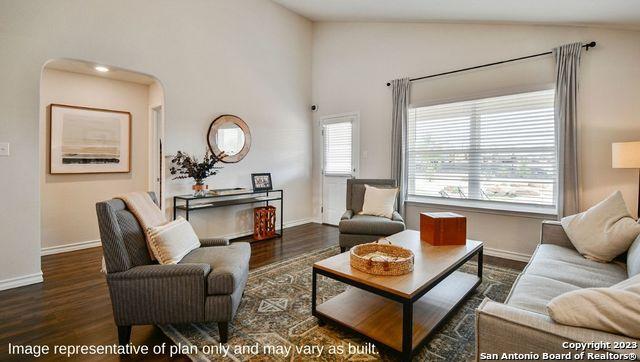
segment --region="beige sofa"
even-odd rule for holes
[[[609,263],[600,263],[586,259],[577,252],[558,222],[545,221],[542,226],[541,241],[530,261],[518,278],[505,302],[501,304],[486,298],[476,310],[476,360],[485,360],[508,353],[538,354],[540,359],[544,358],[543,353],[562,354],[582,352],[568,348],[567,343],[585,343],[602,342],[600,348],[594,345],[587,346],[585,353],[640,353],[640,341],[623,336],[606,332],[557,324],[548,315],[546,305],[552,298],[569,291],[590,287],[607,287],[628,278],[626,264],[620,261]],[[629,342],[628,348],[621,348],[620,342]]]

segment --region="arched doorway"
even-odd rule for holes
[[[42,255],[54,254],[99,246],[100,242],[95,211],[95,203],[131,191],[154,191],[162,197],[164,176],[164,161],[162,155],[162,141],[164,137],[164,93],[162,85],[155,77],[109,65],[86,61],[66,59],[49,60],[43,67],[40,85],[40,157],[41,237]]]

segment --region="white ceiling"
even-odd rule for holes
[[[314,21],[385,21],[408,22],[412,21],[514,23],[568,25],[610,26],[623,28],[640,29],[640,0],[635,0],[272,0],[291,10]]]
[[[45,67],[51,69],[83,74],[112,79],[117,80],[131,82],[146,85],[150,85],[154,83],[155,79],[149,76],[139,73],[118,68],[106,65],[111,70],[108,72],[102,73],[95,70],[95,66],[103,64],[94,63],[77,60],[65,59],[55,59],[46,63]]]

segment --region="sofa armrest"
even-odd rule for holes
[[[201,247],[207,247],[224,246],[228,246],[230,242],[229,243],[229,239],[225,238],[202,238],[200,239]]]
[[[164,265],[154,264],[152,265],[144,265],[135,267],[123,272],[111,273],[107,275],[108,281],[131,281],[158,278],[166,278],[167,279],[186,276],[186,277],[203,278],[210,272],[210,265],[206,264],[184,264]]]
[[[341,220],[348,220],[352,218],[354,213],[353,212],[352,210],[346,210],[341,217]]]
[[[113,308],[115,323],[120,326],[150,324],[182,323],[204,321],[204,308],[206,293],[206,280],[211,268],[209,264],[179,264],[175,265],[141,265],[122,272],[106,274]]]
[[[542,222],[540,244],[552,244],[572,249],[575,249],[569,238],[565,232],[560,222],[555,221],[546,220]]]
[[[398,221],[404,223],[404,220],[400,213],[396,211],[394,211],[392,215],[391,221]]]
[[[531,312],[485,298],[476,311],[476,360],[481,360],[490,354],[515,353],[560,353],[577,352],[563,346],[563,342],[611,342],[610,346],[599,351],[587,347],[586,352],[600,353],[607,351],[614,353],[640,353],[640,348],[630,349],[617,349],[613,342],[638,342],[636,339],[601,331],[563,325],[556,323],[547,315]]]

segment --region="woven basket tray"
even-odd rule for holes
[[[413,271],[414,263],[414,255],[412,251],[395,245],[391,245],[391,242],[384,238],[375,242],[358,245],[352,248],[350,252],[350,263],[352,267],[363,272],[376,275],[401,275],[409,273]],[[385,240],[388,244],[380,243]]]

